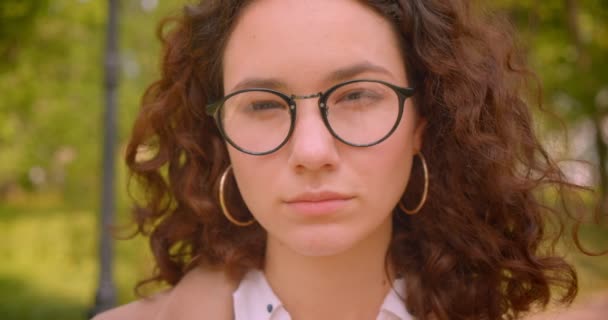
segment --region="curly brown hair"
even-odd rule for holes
[[[386,257],[397,273],[407,277],[407,296],[405,302],[410,312],[419,319],[515,319],[536,304],[544,306],[549,302],[553,286],[563,288],[561,302],[571,303],[577,291],[577,278],[574,269],[547,246],[546,218],[557,216],[558,212],[538,201],[537,189],[542,186],[571,187],[557,165],[548,155],[535,134],[529,106],[524,97],[528,81],[532,76],[516,49],[509,23],[498,15],[480,11],[466,0],[409,0],[393,1],[372,0],[363,2],[390,20],[399,35],[410,82],[416,85],[415,107],[422,117],[428,120],[422,150],[429,164],[430,186],[427,203],[418,215],[408,216],[395,209],[393,238]],[[138,232],[149,237],[156,264],[155,275],[139,283],[162,282],[174,285],[191,269],[199,265],[220,267],[236,277],[249,269],[263,267],[266,233],[258,224],[245,228],[236,227],[223,217],[217,200],[219,177],[229,162],[225,144],[212,118],[204,115],[204,106],[223,96],[222,79],[222,53],[238,15],[250,0],[205,0],[194,6],[189,6],[178,16],[165,20],[159,29],[164,48],[161,78],[150,86],[145,93],[126,153],[126,161],[144,196],[133,212]],[[250,215],[233,182],[228,186],[232,213],[244,220]],[[422,189],[423,178],[413,175],[407,189]],[[418,195],[404,194],[404,203],[415,203]]]

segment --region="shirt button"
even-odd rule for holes
[[[271,313],[273,309],[273,305],[272,304],[268,304],[266,308],[267,308],[268,313]]]

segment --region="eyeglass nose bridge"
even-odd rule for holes
[[[325,101],[324,92],[318,92],[318,93],[306,95],[297,95],[293,94],[289,97],[290,99],[290,108],[292,112],[292,127],[288,135],[288,139],[289,139],[294,128],[295,123],[293,121],[295,120],[296,104],[296,100],[300,100],[313,99],[318,98],[318,104],[319,110],[321,114],[322,120],[324,124],[332,135],[336,138],[339,139],[331,128],[327,118],[327,109]]]
[[[318,93],[306,95],[298,95],[292,94],[290,97],[291,101],[290,105],[291,104],[292,109],[295,108],[296,104],[296,101],[294,100],[302,100],[309,99],[320,98],[324,95],[323,94],[322,92],[318,92]],[[323,107],[324,107],[324,103],[322,102],[320,102],[320,106]]]

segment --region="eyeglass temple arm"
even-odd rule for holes
[[[222,102],[220,101],[213,102],[209,104],[205,107],[205,111],[207,115],[211,116],[215,116],[216,113],[218,109]]]
[[[394,87],[399,93],[406,97],[410,97],[414,95],[416,90],[415,89],[414,87]]]

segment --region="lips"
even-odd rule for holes
[[[341,193],[329,191],[323,191],[321,192],[308,192],[300,194],[286,201],[287,203],[304,202],[318,202],[336,200],[347,200],[353,197]]]
[[[309,192],[300,194],[284,202],[294,211],[299,214],[310,215],[322,215],[334,213],[345,207],[355,197],[340,193],[329,191],[325,191],[321,192]]]

